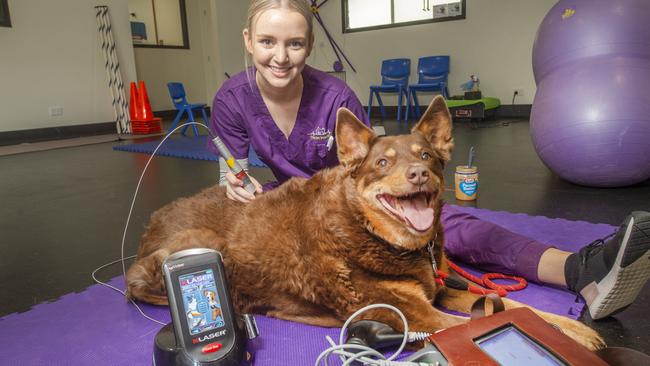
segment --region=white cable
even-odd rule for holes
[[[104,268],[121,261],[128,259],[135,258],[136,254],[128,257],[121,259],[116,260],[99,267],[92,272],[92,277],[95,282],[99,284],[114,290],[125,296],[126,296],[126,292],[120,289],[109,284],[101,281],[96,278],[96,272]],[[135,306],[142,316],[152,321],[162,325],[166,325],[166,324],[147,315],[143,312],[143,310],[131,299],[128,300]]]
[[[406,318],[402,312],[397,308],[391,305],[387,304],[373,304],[365,307],[359,310],[354,313],[347,319],[342,328],[340,334],[339,340],[339,344],[343,344],[344,340],[344,336],[350,323],[358,316],[367,311],[378,308],[383,308],[387,309],[392,310],[398,314],[402,321],[404,326],[404,338],[400,346],[396,352],[390,357],[386,360],[393,360],[401,353],[407,342],[408,330],[408,322]]]
[[[126,285],[126,271],[124,261],[124,253],[125,239],[133,209],[143,178],[150,163],[155,156],[158,150],[165,141],[176,131],[181,128],[185,126],[194,125],[202,126],[206,128],[208,127],[203,124],[195,122],[187,122],[177,127],[168,133],[161,141],[154,150],[144,167],[136,187],[130,207],[123,233],[121,245],[121,253],[123,273]],[[208,128],[209,134],[211,132]]]
[[[195,125],[201,126],[207,129],[208,134],[213,135],[206,125],[196,122],[186,122],[186,123],[179,125],[167,134],[156,147],[144,167],[137,184],[130,207],[123,233],[121,244],[121,255],[120,259],[110,262],[99,267],[92,272],[92,277],[95,282],[99,284],[112,289],[126,296],[126,291],[121,290],[111,285],[98,280],[94,274],[100,270],[118,262],[122,262],[123,275],[126,287],[128,287],[126,280],[126,273],[125,260],[135,258],[136,254],[128,257],[124,257],[124,250],[126,235],[132,214],[135,202],[144,176],[150,163],[163,143],[176,131],[186,126]],[[165,326],[166,324],[148,316],[143,311],[131,298],[129,300],[145,318]]]
[[[360,352],[355,355],[352,356],[345,361],[342,365],[343,366],[347,366],[352,365],[352,363],[362,359],[363,357],[364,359],[366,355],[370,355],[377,351],[370,349],[372,350],[368,350]]]
[[[357,357],[359,354],[346,351],[348,349],[356,350],[360,350],[366,352],[371,352],[378,357],[385,358],[385,356],[379,352],[369,347],[361,345],[350,344],[346,344],[336,345],[330,338],[329,341],[331,341],[332,346],[322,352],[319,356],[316,361],[317,366],[324,361],[325,365],[328,365],[327,358],[333,353],[338,355],[352,358],[354,360],[363,361],[361,362],[370,363],[377,361],[366,357]]]
[[[423,341],[425,340],[432,335],[432,333],[422,332],[408,332],[408,338],[407,343],[410,343],[418,341]]]
[[[397,308],[388,304],[373,304],[362,308],[351,315],[346,321],[341,329],[339,336],[339,343],[337,346],[330,338],[328,340],[332,346],[322,352],[316,360],[315,366],[319,366],[324,360],[324,366],[329,366],[328,361],[329,356],[333,353],[340,356],[345,365],[349,365],[353,361],[360,361],[366,364],[373,365],[381,365],[377,362],[383,361],[383,365],[392,365],[389,363],[385,363],[386,361],[390,362],[400,355],[404,348],[407,342],[409,333],[408,330],[408,323],[403,313]],[[371,352],[376,355],[377,351],[367,346],[348,344],[344,344],[344,337],[350,323],[358,316],[367,311],[379,308],[383,308],[391,310],[398,314],[402,321],[404,326],[404,334],[402,342],[400,346],[394,354],[388,358],[381,355],[382,360],[371,359],[367,357]],[[358,354],[351,354],[346,349],[354,349],[363,351]],[[352,358],[351,362],[347,357]]]

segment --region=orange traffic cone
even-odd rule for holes
[[[139,81],[138,88],[139,90],[138,94],[139,100],[139,106],[141,114],[141,119],[145,121],[150,121],[154,119],[149,100],[148,95],[144,81]]]
[[[143,81],[139,81],[137,88],[135,82],[131,82],[130,86],[131,90],[129,111],[131,115],[131,129],[134,134],[148,134],[161,132],[161,118],[154,117],[152,111],[145,85]]]
[[[135,82],[131,82],[130,85],[130,98],[129,109],[130,119],[133,120],[140,120],[141,118],[139,111],[138,102],[139,98],[138,95],[138,91]]]

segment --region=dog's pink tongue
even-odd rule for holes
[[[401,202],[404,217],[409,221],[413,228],[419,231],[426,231],[432,227],[434,219],[434,210],[426,206],[426,201],[422,198],[417,198],[410,200],[404,200]]]

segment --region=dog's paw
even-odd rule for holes
[[[570,319],[566,317],[555,314],[537,311],[537,313],[545,320],[551,324],[559,328],[563,333],[584,346],[591,351],[595,351],[606,347],[605,341],[602,338],[597,332],[588,326],[576,320]]]
[[[603,348],[606,346],[605,342],[599,334],[595,330],[578,321],[566,319],[568,321],[562,321],[561,324],[557,324],[565,334],[584,346],[591,351],[595,351]]]

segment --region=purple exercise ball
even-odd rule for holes
[[[617,187],[635,184],[650,178],[650,46],[650,0],[560,0],[549,12],[540,25],[533,48],[533,66],[537,89],[531,113],[531,135],[535,149],[544,163],[560,177],[577,184],[599,187]]]
[[[577,184],[599,187],[618,187],[638,183],[650,178],[650,91],[650,60],[633,57],[602,56],[566,65],[551,72],[539,83],[531,113],[531,135],[535,149],[542,160],[551,170],[564,179]]]
[[[562,0],[552,7],[543,20],[538,30],[533,47],[533,68],[535,79],[538,83],[549,73],[566,63],[577,62],[588,58],[607,55],[614,56],[622,55],[650,59],[650,0]]]

